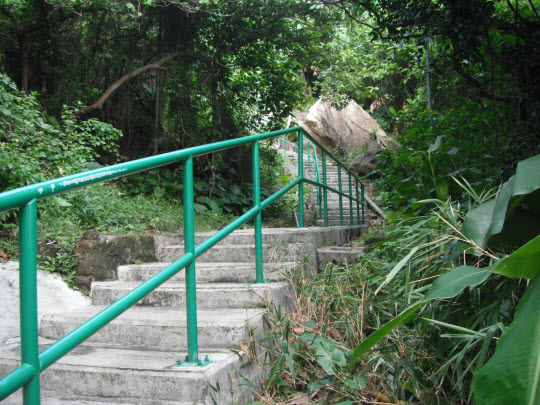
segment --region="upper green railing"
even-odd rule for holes
[[[304,227],[304,182],[323,188],[325,225],[328,225],[327,192],[332,191],[349,200],[351,223],[353,216],[353,201],[356,202],[358,224],[362,206],[362,223],[364,223],[364,188],[359,195],[359,179],[311,137],[311,142],[322,150],[323,181],[314,181],[304,177],[303,149],[304,133],[300,127],[288,129],[203,145],[72,175],[0,193],[0,212],[16,208],[20,209],[19,249],[20,253],[20,287],[21,365],[0,380],[0,401],[22,387],[24,404],[40,404],[40,373],[180,271],[185,268],[188,353],[186,360],[178,365],[202,365],[198,351],[195,264],[197,258],[250,219],[254,218],[256,283],[263,283],[262,210],[277,199],[298,185],[299,211],[299,227]],[[38,342],[37,295],[37,218],[38,200],[101,182],[114,179],[176,162],[183,162],[183,194],[185,255],[180,258],[50,346],[40,352]],[[253,187],[253,207],[199,245],[195,245],[193,157],[239,146],[252,144]],[[260,141],[285,135],[298,133],[298,175],[296,179],[263,201],[261,197],[259,150]],[[340,181],[339,190],[329,187],[326,178],[326,159],[328,155],[335,160],[340,168],[347,170],[349,181],[349,194],[343,192]],[[343,225],[343,204],[340,202],[341,220]],[[352,187],[353,177],[355,181],[355,193]],[[339,175],[341,181],[341,169]]]

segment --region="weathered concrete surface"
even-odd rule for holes
[[[296,117],[300,125],[322,145],[329,150],[338,149],[346,155],[364,150],[368,152],[377,152],[382,149],[389,148],[394,148],[396,144],[394,140],[386,135],[377,122],[355,102],[351,101],[344,109],[338,110],[332,107],[330,103],[319,100],[308,112],[305,116]]]
[[[216,245],[206,252],[197,258],[197,263],[215,263],[235,261],[243,263],[248,262],[255,263],[255,245]],[[264,262],[278,263],[289,262],[293,262],[300,257],[309,256],[313,249],[309,244],[299,243],[293,243],[291,244],[269,245],[263,245],[263,258]],[[178,245],[176,246],[168,246],[163,249],[158,259],[166,262],[177,260],[185,254],[184,245]]]
[[[331,247],[325,247],[317,249],[317,253],[319,269],[320,271],[324,270],[326,266],[330,263],[337,264],[352,263],[360,259],[365,249],[358,247],[347,247],[333,246]]]
[[[127,347],[142,348],[157,350],[181,350],[187,347],[186,311],[178,308],[171,308],[133,307],[89,338],[89,342]],[[227,349],[249,340],[249,331],[247,323],[259,330],[263,330],[262,317],[264,311],[259,309],[221,309],[217,310],[198,310],[198,321],[199,347],[209,349]],[[103,306],[92,306],[79,310],[43,317],[40,327],[40,336],[50,339],[58,339],[65,335],[102,310]]]
[[[155,253],[154,240],[153,235],[99,235],[93,231],[87,231],[78,242],[75,253],[79,261],[75,268],[76,275],[74,279],[75,284],[82,289],[88,291],[92,281],[97,281],[112,280],[116,279],[116,268],[120,265],[134,263],[139,260],[145,262],[156,261]]]
[[[255,263],[222,262],[224,263],[196,263],[197,282],[211,282],[220,283],[235,282],[240,283],[253,282],[256,276]],[[118,279],[124,281],[145,281],[166,267],[171,263],[165,262],[158,262],[154,263],[127,265],[119,266],[117,271]],[[290,270],[295,266],[295,262],[284,262],[282,263],[264,263],[264,276],[266,280],[275,282],[288,279]],[[180,282],[185,281],[185,273],[183,270],[169,280],[171,282]]]
[[[136,398],[122,397],[124,398],[103,398],[84,396],[86,397],[76,396],[69,394],[58,395],[57,393],[42,390],[40,405],[109,405],[113,404],[120,405],[204,405],[200,403],[192,402],[165,401],[145,399],[143,400]],[[22,392],[19,390],[3,401],[2,400],[2,405],[19,405],[23,404]]]
[[[284,306],[286,305],[290,285],[286,282],[269,283],[248,285],[247,283],[201,283],[197,284],[197,308],[203,310],[229,308],[245,308],[264,307],[271,302]],[[168,282],[152,292],[135,305],[141,306],[154,307],[185,308],[186,302],[186,294],[185,283],[172,283]],[[109,305],[137,287],[140,282],[125,282],[108,281],[92,283],[92,304],[100,306]]]
[[[45,392],[54,389],[56,395],[67,395],[80,398],[77,403],[85,404],[84,397],[95,398],[103,403],[160,404],[210,404],[215,403],[220,404],[245,403],[249,395],[239,381],[234,381],[231,388],[231,379],[235,380],[233,370],[248,362],[246,359],[228,351],[207,351],[200,354],[204,357],[208,355],[212,363],[204,367],[176,367],[178,360],[185,357],[186,352],[168,351],[145,351],[122,348],[105,347],[97,345],[85,345],[78,347],[41,374],[41,386]],[[0,375],[4,375],[19,364],[18,355],[20,348],[18,341],[0,348]],[[249,378],[257,380],[257,370],[253,365],[249,365],[241,370]],[[41,351],[54,342],[41,338],[40,343]],[[132,397],[137,394],[133,401],[125,401]],[[221,387],[215,390],[210,387]]]
[[[207,278],[206,283],[198,283],[199,290],[198,335],[201,360],[207,354],[216,362],[206,367],[172,368],[187,346],[186,312],[183,308],[183,284],[166,283],[138,306],[128,310],[46,371],[41,378],[46,398],[53,391],[68,402],[72,400],[76,403],[103,403],[165,404],[172,402],[181,404],[191,401],[198,404],[245,404],[253,399],[243,380],[237,377],[236,371],[257,383],[262,372],[253,361],[244,368],[247,355],[239,356],[230,352],[222,352],[242,345],[243,351],[248,349],[254,340],[264,338],[267,326],[263,320],[265,310],[236,308],[231,299],[261,305],[248,293],[253,288],[277,301],[285,301],[283,283],[276,282],[262,286],[249,286],[239,280],[239,274],[228,281],[236,284],[215,283],[212,274],[223,280],[231,277],[225,273],[254,274],[254,258],[246,255],[252,250],[253,230],[236,231],[217,247],[216,252],[228,253],[232,261],[216,263],[209,260],[196,264],[197,274]],[[293,253],[309,247],[312,252],[303,265],[304,269],[316,269],[316,248],[328,244],[343,243],[361,234],[365,227],[345,227],[331,228],[310,228],[298,230],[264,229],[263,239],[270,252],[291,252],[291,261],[264,266],[266,271],[275,271],[274,280],[285,278],[287,270],[303,262]],[[122,266],[112,277],[115,281],[95,284],[96,301],[110,302],[141,281],[154,275],[165,263]],[[103,309],[102,305],[93,305],[84,309],[43,317],[39,334],[46,339],[59,339]],[[20,364],[17,344],[0,347],[0,377]],[[182,253],[182,236],[172,236],[170,240],[177,244],[176,253]],[[197,234],[197,240],[201,241],[210,235]],[[205,305],[221,307],[217,309],[204,309]],[[159,248],[163,251],[169,250],[165,243]],[[151,307],[157,303],[168,307]],[[174,280],[182,282],[181,275]]]

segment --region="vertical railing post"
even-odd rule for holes
[[[20,221],[20,270],[19,274],[20,296],[20,321],[21,343],[21,359],[23,364],[27,364],[34,368],[34,377],[23,388],[23,405],[34,405],[40,403],[40,368],[38,338],[37,297],[37,200],[34,199],[21,208]]]
[[[328,198],[327,193],[328,195],[327,184],[327,180],[326,159],[326,151],[324,148],[322,151],[322,162],[323,180],[324,190],[323,190],[324,212],[324,226],[328,228]]]
[[[283,135],[283,145],[284,153],[286,153],[287,149],[286,144],[287,146],[286,141],[286,135]]]
[[[364,184],[361,184],[361,197],[362,215],[362,224],[365,225],[365,195]]]
[[[308,163],[308,169],[312,168],[311,167],[310,154],[310,145],[311,144],[307,143],[307,147]]]
[[[256,275],[256,283],[264,283],[263,262],[262,231],[261,193],[260,192],[261,187],[260,178],[260,158],[259,160],[260,144],[258,139],[253,145],[252,149],[253,193],[253,197],[254,207],[258,208],[258,212],[254,219],[255,245]]]
[[[352,196],[353,196],[352,189],[352,184],[351,173],[349,172],[348,171],[349,189],[349,204],[350,218],[350,222],[349,220],[350,225],[353,225],[354,223],[353,207],[353,203]]]
[[[341,168],[341,164],[338,160],[338,175],[339,195],[339,199],[340,219],[340,225],[343,226],[343,198],[341,192],[342,194],[342,179]]]
[[[356,214],[357,221],[357,225],[360,224],[360,208],[359,197],[360,199],[358,184],[358,180],[359,179],[355,178],[355,190],[356,206],[357,216]]]
[[[195,257],[185,269],[186,297],[187,327],[188,350],[187,363],[195,363],[199,362],[198,347],[197,322],[196,293],[196,280]],[[195,231],[194,208],[194,193],[193,188],[194,184],[193,171],[193,156],[191,156],[183,162],[183,180],[184,228],[184,240],[185,254],[191,253],[195,256]]]
[[[322,190],[320,184],[317,188],[317,201],[319,208],[319,218],[323,217],[322,216]],[[322,179],[321,180],[318,158],[314,163],[316,166],[316,172],[318,175],[317,181],[320,183]],[[317,152],[315,148],[314,154],[315,152],[315,156],[317,156],[316,154]]]
[[[298,159],[299,157],[298,166],[298,177],[302,180],[299,184],[299,193],[298,191],[299,201],[298,211],[299,219],[299,227],[302,228],[304,227],[304,184],[303,180],[304,176],[303,171],[303,131],[301,128],[298,133]]]

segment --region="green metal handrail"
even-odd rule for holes
[[[315,179],[317,183],[320,183],[320,175],[319,164],[316,146],[308,139],[306,137],[305,142],[307,140],[308,150],[303,152],[304,154],[308,156],[308,168],[312,167],[310,159],[313,159],[315,168]],[[298,146],[291,142],[287,141],[286,135],[282,135],[284,136],[280,139],[283,143],[284,152],[286,152],[286,146],[287,144],[294,148],[298,151]],[[320,212],[319,215],[322,215],[322,208],[321,201],[322,197],[321,192],[321,187],[316,187],[317,193],[317,200],[319,207]],[[309,149],[310,144],[313,150],[313,155],[311,155]]]
[[[256,283],[263,283],[262,210],[295,187],[299,185],[299,227],[304,227],[304,203],[303,184],[308,183],[324,189],[325,209],[325,225],[329,225],[326,203],[327,191],[337,192],[342,197],[349,198],[351,217],[354,200],[357,206],[357,222],[359,222],[359,205],[362,204],[362,224],[365,223],[364,213],[363,184],[361,198],[358,192],[359,179],[349,170],[349,194],[326,186],[326,155],[340,162],[311,137],[311,142],[321,148],[322,154],[323,182],[306,179],[303,174],[303,146],[304,134],[302,128],[295,127],[277,131],[198,146],[164,154],[145,158],[39,183],[0,193],[0,212],[16,208],[21,209],[19,231],[20,273],[21,365],[0,380],[0,401],[22,387],[24,404],[40,404],[40,373],[180,271],[185,268],[188,347],[187,361],[179,365],[202,365],[198,352],[195,269],[196,259],[250,219],[254,218]],[[38,200],[90,185],[166,165],[174,162],[183,162],[184,252],[183,256],[44,350],[39,353],[38,340],[37,297],[37,213]],[[252,145],[253,183],[253,207],[199,245],[195,245],[193,157],[247,144]],[[260,141],[294,132],[298,133],[298,177],[293,181],[261,202],[260,166],[259,157]],[[356,193],[351,192],[351,175],[356,181]]]

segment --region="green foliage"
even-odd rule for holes
[[[406,109],[398,113],[397,125],[403,128],[399,141],[399,146],[397,152],[383,151],[383,163],[377,168],[381,177],[376,183],[384,192],[384,200],[394,208],[409,202],[434,197],[444,199],[448,196],[459,199],[464,191],[451,177],[464,176],[474,188],[480,190],[497,186],[502,171],[507,176],[509,171],[522,156],[523,149],[519,152],[520,138],[504,137],[502,148],[497,141],[497,136],[487,125],[492,119],[492,112],[487,101],[467,101],[457,98],[453,99],[454,106],[443,111],[426,111],[424,101],[418,97],[408,105]],[[500,130],[507,133],[520,132],[521,125],[510,117],[510,109],[501,109],[501,113],[509,115]],[[531,153],[533,149],[529,149],[527,153]]]
[[[475,391],[482,394],[477,400],[479,404],[491,404],[493,397],[488,394],[489,388],[478,386],[486,381],[490,381],[490,387],[497,385],[517,387],[511,391],[505,390],[503,396],[499,390],[499,403],[518,402],[534,403],[538,394],[539,374],[537,331],[540,325],[539,317],[531,316],[524,322],[517,312],[515,319],[517,326],[511,324],[498,343],[493,362],[482,367],[481,363],[476,363],[476,369],[480,370],[473,384]],[[434,299],[453,298],[468,287],[484,283],[491,273],[497,273],[512,277],[536,278],[540,271],[540,235],[532,240],[507,257],[496,261],[490,266],[481,268],[462,266],[438,278],[423,298],[382,327],[376,330],[355,349],[351,361],[351,365],[397,326],[409,320],[422,305]],[[498,233],[504,228],[505,218],[512,222],[512,215],[506,213],[509,205],[515,210],[521,202],[526,204],[526,196],[533,196],[539,185],[538,178],[532,174],[537,172],[540,160],[535,157],[519,163],[516,175],[503,185],[497,198],[482,205],[468,214],[463,227],[463,234],[467,241],[473,243],[474,249],[482,249],[487,243],[489,238]],[[523,298],[523,306],[528,307],[531,295],[537,294],[538,284],[533,282],[528,288]],[[487,221],[487,226],[482,226],[479,232],[477,227],[484,224],[478,218],[485,218],[485,207],[490,207],[491,217],[499,217],[499,221]],[[529,329],[524,333],[527,337],[525,341],[516,342],[516,330],[522,331],[524,327]],[[432,322],[469,332],[466,328],[453,326],[439,320]],[[516,355],[524,359],[533,358],[532,363],[516,363]],[[503,368],[507,371],[505,381],[501,381],[500,372]],[[489,232],[491,223],[496,223],[496,231]],[[519,195],[519,199],[510,205],[511,198]],[[528,217],[535,217],[536,213],[528,211]],[[528,317],[532,310],[525,310]]]
[[[78,260],[74,253],[75,249],[76,241],[68,236],[59,236],[59,239],[56,244],[55,252],[53,256],[45,256],[40,258],[39,267],[47,272],[60,275],[65,282],[73,289],[79,289],[74,283],[75,272],[74,269],[78,262]]]
[[[320,56],[314,61],[314,65],[320,70],[316,80],[322,95],[331,100],[338,106],[345,106],[350,99],[354,100],[366,109],[377,99],[398,107],[415,92],[414,87],[421,73],[415,62],[418,46],[410,43],[390,43],[374,39],[370,28],[364,25],[357,24],[348,26],[338,25],[335,29],[333,40],[324,46]]]
[[[66,108],[59,122],[42,111],[35,95],[26,95],[18,91],[12,81],[5,74],[0,74],[0,99],[2,104],[0,111],[1,116],[0,123],[0,159],[3,163],[0,167],[0,192],[51,178],[82,171],[89,164],[93,164],[100,156],[100,149],[112,154],[117,154],[116,140],[121,136],[121,132],[109,125],[94,119],[80,122],[74,115],[73,111]]]
[[[376,401],[380,393],[410,403],[462,403],[473,394],[472,377],[483,367],[494,352],[497,338],[511,324],[515,307],[527,285],[495,273],[503,269],[504,274],[514,274],[526,259],[528,270],[537,269],[538,239],[534,240],[508,257],[498,260],[494,255],[473,256],[456,254],[456,244],[463,236],[460,231],[467,209],[458,203],[430,200],[424,204],[436,204],[435,208],[420,216],[418,211],[411,215],[404,213],[392,214],[387,227],[363,238],[364,254],[359,263],[340,266],[329,265],[323,273],[301,283],[294,313],[286,317],[275,310],[272,320],[275,330],[284,340],[280,347],[281,363],[275,363],[265,394],[279,401],[297,391],[305,392],[307,396],[322,392],[327,394],[327,403]],[[529,373],[520,392],[529,392],[534,385],[529,368],[523,366],[523,373]],[[534,357],[535,346],[531,345],[524,351]],[[360,384],[349,383],[356,375],[361,377]],[[321,348],[311,345],[317,339],[324,343]],[[529,326],[536,324],[530,317]],[[458,268],[464,258],[466,264]],[[528,273],[534,277],[537,270]],[[536,336],[531,330],[530,339]]]
[[[540,396],[540,305],[540,275],[537,275],[521,299],[516,311],[513,322],[505,331],[497,343],[497,348],[495,353],[482,369],[476,373],[473,382],[476,400],[479,405],[483,404],[498,405],[513,403],[532,405],[538,403]]]
[[[540,154],[526,160],[522,161],[517,165],[516,174],[503,184],[497,197],[491,201],[482,205],[469,213],[462,232],[474,243],[475,248],[484,249],[487,245],[489,239],[496,235],[498,244],[505,243],[506,245],[519,246],[528,241],[533,237],[537,235],[540,228],[540,205],[538,204],[540,184],[538,180],[538,170],[540,170]],[[461,243],[464,250],[465,243]]]

